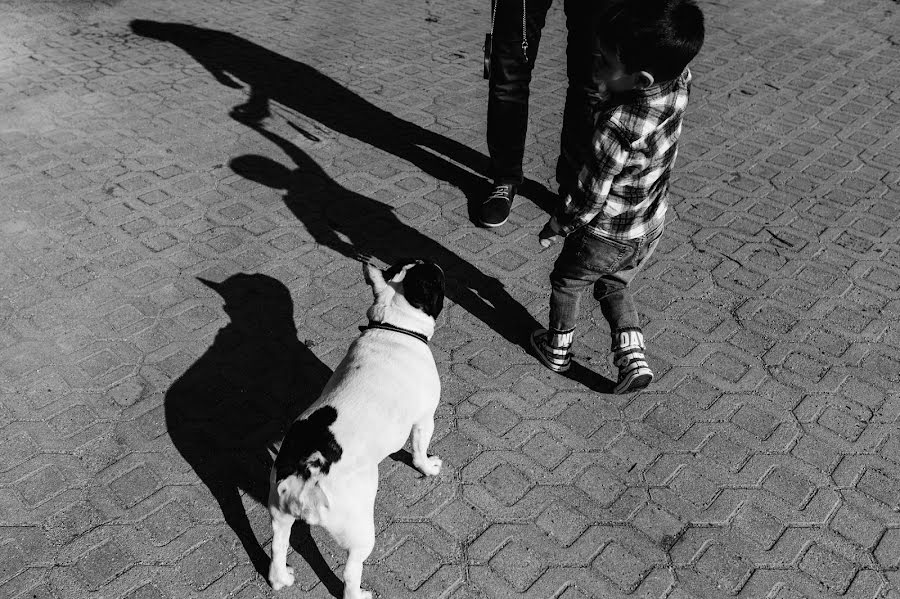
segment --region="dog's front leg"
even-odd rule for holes
[[[422,419],[413,425],[412,434],[413,463],[416,468],[426,475],[431,476],[439,474],[442,464],[442,460],[436,456],[428,457],[427,451],[434,429],[433,414]]]
[[[269,581],[273,589],[277,591],[285,587],[293,585],[295,580],[292,568],[286,565],[286,558],[292,526],[295,520],[293,516],[285,513],[276,507],[270,507],[270,513],[272,517],[273,538],[272,543],[272,558],[269,571]]]

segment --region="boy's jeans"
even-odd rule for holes
[[[589,286],[593,285],[593,295],[600,303],[602,313],[609,323],[611,333],[625,329],[640,328],[637,312],[628,286],[658,245],[663,230],[661,226],[642,237],[630,240],[616,240],[588,235],[583,228],[567,237],[560,255],[556,261],[550,276],[552,287],[549,322],[550,331],[565,332],[573,330],[577,323],[582,292]]]

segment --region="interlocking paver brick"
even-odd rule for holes
[[[85,553],[78,561],[78,570],[83,577],[88,589],[94,590],[98,589],[131,566],[133,558],[116,540],[109,540]]]
[[[752,573],[753,567],[744,560],[741,555],[737,554],[718,544],[713,544],[705,551],[697,561],[697,566],[698,571],[713,581],[716,589],[727,595],[735,595],[743,586]]]
[[[830,590],[842,594],[847,591],[856,572],[854,565],[838,555],[819,545],[814,545],[803,557],[799,565],[802,570],[821,582]]]
[[[439,569],[440,565],[439,561],[414,540],[407,540],[390,555],[385,561],[385,565],[390,568],[403,584],[411,591],[415,591]]]
[[[647,504],[635,516],[633,522],[634,526],[643,532],[664,551],[668,551],[674,545],[684,528],[684,523],[669,512],[653,504]]]
[[[544,531],[563,545],[568,546],[578,538],[587,527],[589,522],[583,515],[561,503],[554,503],[538,517],[536,523]]]
[[[227,570],[234,566],[237,560],[235,556],[221,539],[215,538],[201,545],[184,557],[180,564],[181,569],[187,581],[195,591],[200,591],[208,587],[224,575]]]

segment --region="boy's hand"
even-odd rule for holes
[[[545,248],[558,241],[562,238],[560,226],[554,216],[546,223],[538,235],[541,246]]]

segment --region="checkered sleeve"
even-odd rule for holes
[[[582,167],[578,176],[576,188],[565,197],[556,215],[562,234],[566,235],[587,224],[604,209],[614,179],[623,169],[629,154],[629,142],[612,121],[605,126],[597,129],[593,138],[591,160]]]

